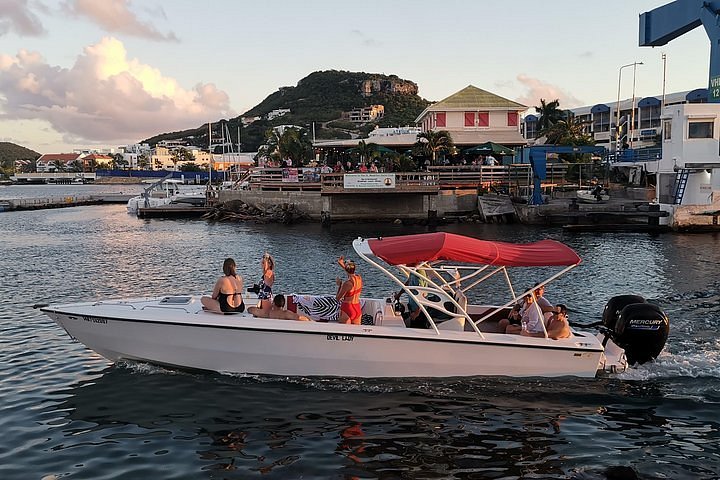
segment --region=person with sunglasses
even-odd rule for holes
[[[552,316],[549,321],[547,328],[548,337],[556,340],[570,337],[571,332],[568,320],[566,304],[557,304],[552,312]]]

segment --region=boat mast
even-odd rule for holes
[[[212,143],[212,137],[211,122],[208,122],[208,126],[209,146],[209,175],[208,186],[212,186],[212,164],[213,160]]]

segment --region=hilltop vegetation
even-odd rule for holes
[[[350,138],[351,133],[364,134],[376,126],[401,126],[413,124],[415,119],[429,103],[417,95],[418,88],[414,82],[401,79],[394,75],[385,75],[331,70],[312,73],[298,82],[296,87],[283,87],[268,96],[259,104],[240,116],[226,121],[232,142],[236,144],[241,117],[263,117],[253,123],[243,127],[240,136],[244,151],[255,151],[265,140],[265,132],[274,126],[288,124],[297,125],[310,130],[314,121],[316,138]],[[385,117],[373,123],[359,125],[340,120],[342,112],[377,104],[384,105]],[[184,139],[198,146],[208,146],[207,125],[195,129],[158,135],[143,141],[153,145],[162,140],[175,140]],[[268,120],[264,117],[269,113],[279,109],[289,109],[290,113]]]
[[[0,175],[11,175],[14,171],[14,165],[16,160],[25,160],[33,162],[42,155],[41,154],[25,147],[9,142],[0,142]]]

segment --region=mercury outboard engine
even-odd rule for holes
[[[633,365],[637,363],[642,364],[656,358],[663,349],[669,335],[669,319],[658,306],[647,302],[643,297],[636,295],[622,295],[611,298],[607,303],[603,312],[603,331],[606,337],[612,339],[615,344],[624,349],[628,364]]]

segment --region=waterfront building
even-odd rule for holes
[[[578,121],[585,123],[587,133],[592,135],[596,145],[606,147],[610,152],[629,147],[635,148],[660,147],[662,135],[662,121],[663,95],[630,98],[584,106],[569,109]],[[705,87],[694,90],[670,93],[664,96],[664,106],[701,103],[708,103],[708,91]],[[533,143],[538,134],[539,115],[529,114],[522,119],[522,134],[529,143]],[[616,140],[616,125],[619,125],[619,135]]]
[[[456,146],[467,147],[478,145],[490,141],[509,147],[527,145],[527,140],[520,134],[520,115],[529,107],[471,85],[428,107],[416,118],[415,122],[420,125],[421,131],[435,131],[444,130],[449,132]]]
[[[93,164],[95,168],[108,168],[112,165],[113,157],[109,155],[93,153],[82,157],[81,161],[83,162],[83,171],[94,171]]]
[[[193,163],[202,168],[207,168],[211,160],[211,156],[209,152],[198,147],[187,145],[175,145],[172,147],[158,143],[151,153],[149,166],[151,169],[164,170],[180,170],[183,164]],[[175,151],[180,148],[183,148],[193,155],[194,159],[190,161],[182,161],[175,164],[173,160]]]
[[[48,154],[44,154],[39,157],[36,162],[36,169],[38,173],[48,173],[70,169],[74,162],[79,161],[83,156],[79,153],[52,153]]]

